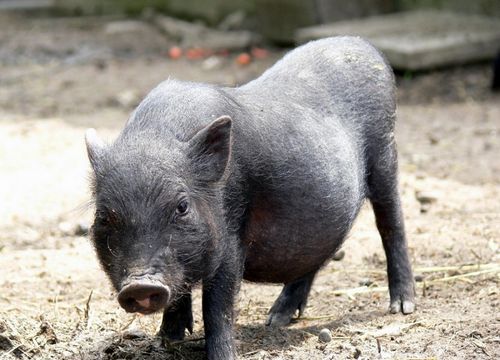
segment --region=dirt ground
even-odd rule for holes
[[[94,127],[109,141],[116,135],[134,106],[151,88],[166,77],[239,85],[257,76],[283,54],[281,50],[272,50],[268,58],[243,67],[236,64],[233,56],[207,61],[168,60],[166,52],[172,42],[148,25],[124,31],[111,31],[108,25],[115,18],[58,19],[36,19],[0,15],[0,359],[203,359],[200,290],[195,291],[195,331],[183,344],[162,344],[155,336],[162,316],[133,316],[121,310],[83,231],[92,217],[87,181],[89,170],[83,140],[84,128]],[[420,74],[399,75],[399,120],[396,135],[400,153],[401,187],[410,251],[417,280],[418,310],[409,316],[389,314],[384,255],[370,208],[367,203],[344,247],[345,259],[327,264],[316,279],[304,317],[285,329],[268,329],[263,325],[267,312],[280,290],[280,286],[244,283],[239,297],[236,336],[241,359],[500,359],[500,249],[500,96],[489,93],[490,67],[486,64]],[[331,330],[332,341],[324,343],[317,338],[322,328]]]

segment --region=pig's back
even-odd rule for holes
[[[395,112],[394,80],[392,71],[381,54],[369,43],[359,37],[333,37],[310,42],[292,51],[257,79],[238,89],[237,91],[253,99],[252,103],[270,110],[279,109],[290,104],[299,104],[301,108],[315,111],[324,117],[335,116],[343,120],[346,126],[354,126],[361,130],[373,131],[372,128],[387,127],[392,129],[393,121],[381,123],[381,119],[392,119]]]

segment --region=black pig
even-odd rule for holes
[[[302,314],[314,278],[319,269],[341,247],[366,197],[371,201],[387,258],[391,313],[414,311],[414,286],[408,254],[397,182],[397,157],[394,136],[396,106],[393,74],[379,52],[362,39],[351,37],[336,37],[308,43],[291,52],[259,78],[241,87],[235,88],[169,80],[159,84],[138,106],[113,144],[105,146],[91,129],[86,135],[88,153],[95,175],[93,186],[96,209],[92,237],[99,260],[117,291],[119,304],[128,312],[150,313],[165,310],[160,334],[169,339],[183,339],[186,329],[192,332],[191,287],[201,282],[207,355],[209,359],[233,359],[236,355],[233,338],[234,302],[242,279],[258,282],[284,283],[284,288],[269,312],[268,325],[287,325],[297,310]]]

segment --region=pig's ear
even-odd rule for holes
[[[188,156],[192,161],[196,177],[200,180],[211,182],[220,180],[225,171],[230,157],[231,147],[231,129],[232,121],[229,116],[222,116],[217,119],[194,135],[188,142],[189,148]]]
[[[99,166],[100,161],[104,155],[105,149],[105,145],[103,141],[97,136],[96,130],[92,128],[86,130],[85,135],[85,140],[87,149],[88,157],[90,161],[91,165],[96,173]]]

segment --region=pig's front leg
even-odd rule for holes
[[[242,276],[242,262],[240,257],[233,254],[223,257],[223,262],[219,267],[213,277],[203,282],[203,315],[205,331],[205,337],[207,356],[209,360],[217,360],[236,359],[236,350],[234,340],[233,326],[234,318],[234,304],[237,293],[239,289]]]
[[[189,291],[181,296],[174,304],[164,311],[163,318],[159,333],[158,335],[170,341],[178,341],[184,339],[186,328],[191,335],[193,331],[193,320],[192,309],[191,292]]]

